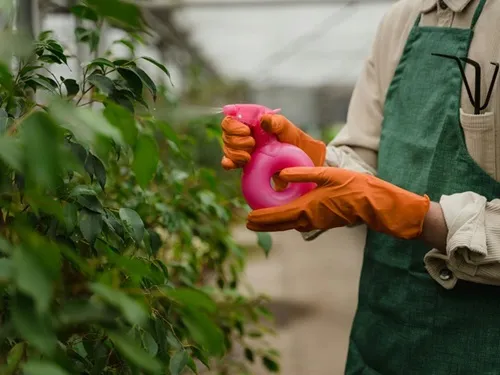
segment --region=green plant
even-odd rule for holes
[[[192,138],[175,130],[173,125],[154,116],[153,103],[162,92],[140,66],[139,61],[151,63],[168,75],[167,67],[149,58],[115,59],[108,53],[84,64],[82,80],[53,76],[51,64],[67,64],[66,50],[46,31],[34,42],[19,44],[19,36],[5,32],[4,42],[11,50],[1,56],[0,77],[0,373],[8,375],[121,374],[182,374],[187,371],[197,373],[202,363],[221,374],[245,373],[247,364],[259,357],[270,371],[278,372],[277,353],[255,340],[272,331],[265,322],[270,316],[263,296],[243,295],[239,287],[246,251],[233,241],[229,230],[234,208],[241,207],[239,200],[228,195],[216,178],[215,170],[197,165],[193,152],[200,146],[192,143]],[[144,26],[138,9],[129,3],[116,0],[86,0],[71,8],[75,16],[90,21],[91,27],[75,29],[77,39],[95,53],[104,21],[128,31],[130,38],[121,42],[130,44],[139,41]],[[233,360],[229,354],[235,345],[243,346],[247,360]],[[269,237],[261,235],[258,241],[267,252],[270,248]],[[18,59],[18,69],[10,70],[10,57],[13,52]],[[50,94],[41,104],[34,99],[41,92]],[[33,48],[11,49],[21,45]]]

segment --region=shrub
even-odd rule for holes
[[[5,32],[3,45],[12,47],[18,58],[18,67],[13,71],[7,54],[0,66],[0,373],[8,375],[119,374],[181,374],[188,370],[197,373],[202,363],[221,373],[243,373],[247,363],[259,357],[270,371],[278,371],[275,352],[253,340],[270,332],[261,319],[270,317],[263,297],[243,295],[238,285],[245,262],[245,249],[235,243],[230,233],[234,207],[241,207],[241,201],[229,196],[212,169],[200,166],[193,155],[199,146],[166,121],[156,118],[151,108],[161,91],[139,65],[140,60],[152,64],[168,75],[167,67],[150,58],[114,59],[109,55],[97,57],[83,66],[83,80],[57,77],[50,71],[53,64],[67,64],[68,57],[62,45],[47,31],[31,44]],[[143,29],[139,10],[129,3],[116,0],[86,0],[71,8],[74,16],[90,21],[90,26],[76,28],[75,35],[95,53],[100,37],[99,30],[104,21],[127,30],[131,37],[137,37]],[[234,345],[244,346],[247,361],[231,361],[228,356]],[[268,252],[269,238],[262,234],[259,241]],[[42,103],[33,99],[41,93],[50,94]]]

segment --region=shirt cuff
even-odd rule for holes
[[[424,262],[427,270],[431,277],[446,289],[452,289],[459,279],[475,282],[496,285],[500,283],[500,258],[497,251],[489,252],[487,237],[487,227],[488,217],[493,212],[485,197],[472,192],[466,192],[441,196],[440,202],[448,229],[447,244],[445,252],[434,249],[425,255]],[[497,269],[496,276],[492,278],[491,268]],[[500,217],[497,213],[497,222]]]

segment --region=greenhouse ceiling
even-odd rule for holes
[[[312,0],[221,0],[215,1],[207,0],[165,1],[157,0],[149,2],[151,8],[168,5],[175,10],[174,15],[176,21],[190,31],[190,38],[219,71],[222,75],[235,79],[246,79],[256,86],[279,85],[312,86],[328,84],[352,84],[359,74],[364,60],[369,52],[379,22],[393,1],[387,0],[372,1]]]

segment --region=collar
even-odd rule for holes
[[[442,0],[453,12],[457,13],[463,11],[468,4],[474,0]],[[423,0],[422,3],[421,13],[427,13],[431,11],[436,8],[438,3],[441,0]]]

